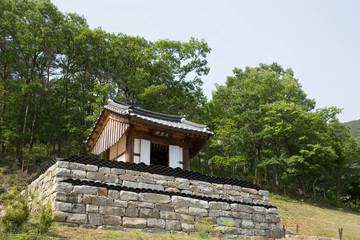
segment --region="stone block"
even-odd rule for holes
[[[111,174],[105,174],[104,178],[104,182],[108,183],[112,183],[117,184],[119,183],[119,179],[117,175]]]
[[[99,170],[98,171],[105,174],[110,174],[110,168],[106,167],[99,167]]]
[[[56,168],[54,172],[54,176],[59,177],[71,177],[71,173],[70,169],[64,168]]]
[[[86,209],[85,204],[74,204],[72,211],[74,213],[79,213],[84,214]]]
[[[120,199],[123,200],[129,201],[133,200],[134,201],[138,200],[139,196],[139,194],[134,192],[124,191],[120,191]]]
[[[180,192],[180,190],[176,188],[168,187],[167,189],[166,187],[164,191],[169,192]]]
[[[152,177],[144,176],[142,176],[142,172],[141,174],[138,178],[137,181],[141,183],[155,184],[156,182]]]
[[[147,223],[146,219],[142,218],[132,218],[124,217],[123,220],[123,227],[135,228],[139,229],[144,228],[146,227]]]
[[[185,223],[194,223],[194,216],[191,216],[187,214],[180,214],[180,222]]]
[[[90,195],[96,195],[98,190],[97,187],[91,186],[82,185],[80,186],[74,186],[73,191],[73,193],[87,194]]]
[[[104,178],[104,173],[98,172],[87,172],[86,178],[89,179],[96,181],[100,181],[103,182]]]
[[[174,219],[172,220],[180,219],[180,214],[178,213],[166,211],[160,211],[160,218],[165,219]]]
[[[253,222],[254,221],[248,220],[243,219],[242,222],[242,228],[249,229],[253,229],[255,226]]]
[[[103,196],[91,196],[91,204],[102,206],[109,206],[113,205],[113,200]]]
[[[103,215],[103,224],[110,225],[121,225],[122,223],[122,221],[121,216],[111,215]]]
[[[184,197],[178,196],[173,196],[172,195],[171,200],[173,204],[173,205],[178,206],[189,207],[191,204],[191,198]]]
[[[195,225],[193,224],[185,223],[181,223],[181,227],[182,231],[187,232],[191,232],[195,231]]]
[[[132,174],[126,173],[122,175],[119,175],[119,180],[136,182],[138,177],[139,176]]]
[[[231,209],[230,208],[230,205],[228,203],[224,202],[209,202],[209,208],[212,209],[227,210]]]
[[[151,228],[157,228],[164,229],[166,225],[164,219],[152,218],[148,218],[146,219],[147,221],[147,226]]]
[[[240,204],[239,203],[238,208],[237,210],[241,212],[248,213],[253,213],[254,211],[252,207],[247,205]]]
[[[188,179],[182,178],[176,178],[175,180],[175,184],[183,184],[190,185],[190,181]]]
[[[128,201],[128,206],[140,207],[147,208],[154,208],[155,204],[153,203],[146,202],[132,201]]]
[[[139,214],[139,212],[137,208],[135,207],[130,207],[126,208],[125,212],[125,216],[130,217],[137,217]]]
[[[73,162],[70,162],[70,169],[75,170],[80,170],[84,171],[86,170],[85,165],[85,164]]]
[[[98,166],[94,165],[86,164],[85,166],[85,170],[88,172],[94,172],[98,171]]]
[[[82,224],[86,224],[87,222],[87,215],[85,214],[80,214],[74,213],[76,214],[70,213],[69,214],[68,212],[66,221],[72,223]]]
[[[262,201],[269,202],[270,200],[270,198],[266,196],[262,196]]]
[[[190,195],[194,193],[190,190],[182,190],[179,192],[186,194],[190,194]]]
[[[150,208],[140,208],[139,215],[140,217],[145,218],[159,218],[160,216],[160,214],[159,210]]]
[[[220,216],[220,211],[216,209],[212,209],[210,208],[209,212],[209,216],[212,217],[216,217]]]
[[[72,170],[72,176],[75,178],[81,179],[85,179],[86,177],[86,171],[82,170]]]
[[[62,192],[58,192],[56,193],[55,194],[55,200],[58,201],[74,203],[81,203],[82,201],[82,196],[81,194],[67,193]]]
[[[165,204],[157,203],[159,204],[155,204],[155,208],[160,211],[169,211],[174,212],[174,206],[170,204]]]
[[[225,184],[224,185],[223,189],[226,190],[232,190],[233,189],[233,185]]]
[[[61,202],[57,201],[55,204],[56,206],[56,210],[64,212],[72,212],[72,211],[74,204],[65,202]]]
[[[268,223],[260,223],[254,222],[254,225],[255,229],[264,230],[270,229],[269,228],[269,227]]]
[[[263,207],[259,206],[254,206],[253,209],[255,213],[266,214],[267,213],[267,209]]]
[[[56,168],[69,168],[69,162],[63,161],[57,161],[56,164]]]
[[[52,217],[55,222],[65,222],[66,218],[66,213],[61,211],[55,211],[52,213]]]
[[[120,192],[116,190],[109,190],[108,193],[108,197],[114,199],[118,199],[120,196]]]
[[[156,180],[155,183],[157,185],[167,186],[168,184],[169,183],[165,180]]]
[[[278,211],[278,209],[276,208],[268,208],[267,211],[267,213],[275,214],[279,214]]]
[[[232,188],[233,190],[241,192],[241,189],[243,189],[239,186],[233,185]]]
[[[108,191],[107,188],[103,187],[98,187],[97,190],[97,195],[100,196],[107,196],[108,195]]]
[[[233,217],[241,219],[250,220],[251,220],[251,218],[252,214],[241,212],[232,212]]]
[[[102,225],[102,218],[101,214],[97,213],[88,213],[88,219],[89,224],[94,225]]]
[[[83,195],[82,196],[82,203],[87,204],[91,204],[92,202],[92,197],[94,196],[85,194]]]
[[[164,191],[164,187],[162,185],[158,185],[145,183],[140,182],[138,186],[140,188],[149,189],[161,191]]]
[[[125,174],[125,169],[113,168],[111,168],[110,171],[111,174],[120,175]]]
[[[168,187],[173,188],[177,188],[175,182],[176,181],[167,181],[168,183]]]
[[[191,207],[189,207],[189,215],[194,216],[208,216],[208,211],[206,209]]]
[[[189,210],[189,208],[188,207],[176,206],[174,208],[175,212],[183,214],[188,214]]]
[[[166,225],[165,229],[169,231],[180,231],[181,229],[181,224],[179,220],[166,220]]]
[[[128,205],[127,201],[118,200],[114,200],[114,206],[126,208]]]
[[[94,205],[88,204],[86,206],[86,212],[91,213],[98,213],[98,205]]]
[[[146,202],[161,203],[169,203],[170,201],[170,196],[166,195],[150,193],[140,193],[139,196],[139,200],[142,201]]]
[[[232,212],[231,211],[227,211],[221,210],[219,212],[219,216],[224,217],[231,217],[232,216]]]
[[[264,215],[260,214],[254,213],[252,216],[251,220],[254,222],[256,222],[260,223],[264,221]]]
[[[122,184],[122,186],[132,188],[138,188],[139,184],[140,183],[128,181],[123,181]]]
[[[269,192],[265,190],[259,190],[258,192],[260,195],[269,197]]]
[[[276,223],[280,222],[280,218],[279,215],[273,214],[268,214],[266,215],[265,216],[265,222],[270,223]]]
[[[125,214],[125,208],[118,207],[106,206],[99,206],[99,213],[107,215],[109,215],[124,216]]]
[[[191,207],[204,208],[206,209],[209,208],[209,204],[208,201],[196,199],[191,199],[191,203],[190,205]]]
[[[256,195],[258,195],[258,191],[256,189],[248,188],[243,187],[242,190],[242,192],[251,194]]]
[[[72,185],[71,183],[59,182],[56,185],[56,191],[61,192],[63,192],[68,193],[72,191]]]
[[[210,186],[202,184],[198,185],[197,185],[195,189],[196,192],[207,194],[207,195],[212,194],[214,193],[214,189]]]

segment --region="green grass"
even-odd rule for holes
[[[317,206],[313,204],[305,203],[302,201],[291,200],[278,195],[270,195],[271,204],[278,207],[281,221],[281,224],[293,232],[296,232],[296,225],[299,225],[299,235],[328,237],[333,238],[339,238],[338,229],[343,227],[343,239],[350,240],[360,240],[360,214],[354,212],[346,211],[339,209],[328,207]]]

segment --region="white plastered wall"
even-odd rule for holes
[[[183,150],[181,147],[174,145],[169,145],[169,167],[175,168],[178,167],[183,168],[182,162],[183,160]]]

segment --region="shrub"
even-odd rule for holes
[[[5,215],[1,219],[1,224],[4,231],[7,232],[15,233],[20,231],[22,226],[26,223],[29,217],[30,213],[29,208],[27,204],[27,196],[20,193],[20,192],[16,187],[12,187],[9,193],[5,194],[2,198],[4,199],[3,205],[5,208]]]

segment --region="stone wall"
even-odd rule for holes
[[[74,162],[67,159],[58,161],[32,182],[29,188],[31,192],[51,203],[54,211],[54,218],[57,222],[71,226],[118,229],[135,228],[150,232],[186,233],[197,232],[194,222],[200,222],[203,217],[211,219],[215,225],[224,221],[228,220],[236,224],[228,236],[237,237],[241,235],[264,235],[280,237],[281,227],[277,208],[270,205],[268,191],[228,184],[214,183],[153,173]]]

